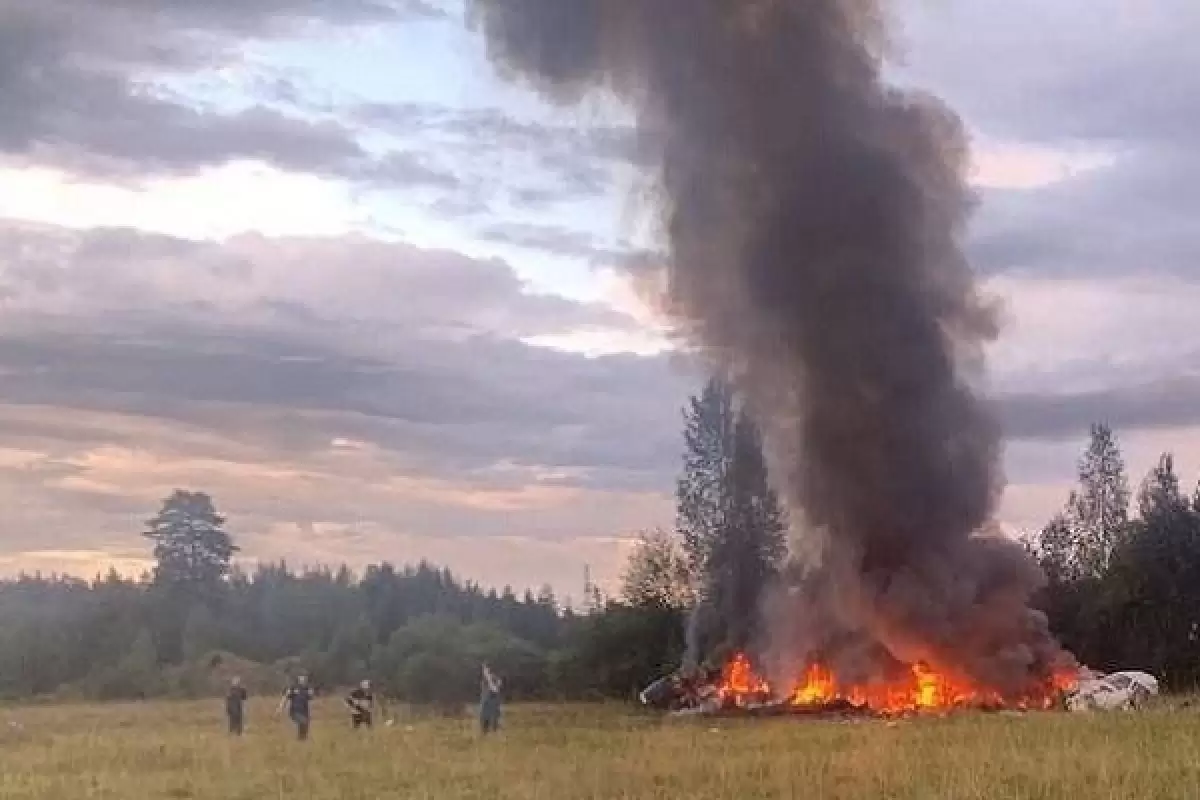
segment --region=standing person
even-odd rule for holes
[[[232,677],[225,699],[225,707],[228,723],[229,734],[237,736],[242,736],[244,729],[244,708],[248,695],[247,690],[243,687],[240,677]]]
[[[486,734],[497,731],[499,726],[501,711],[500,697],[501,681],[491,670],[488,664],[484,663],[482,669],[480,712],[480,724],[482,733]]]
[[[303,741],[307,740],[311,720],[310,707],[314,692],[309,685],[307,676],[302,674],[298,678],[296,682],[286,690],[280,702],[279,711],[287,707],[289,717],[296,726],[298,740]]]
[[[349,693],[345,699],[346,706],[350,709],[352,726],[356,730],[362,727],[371,728],[373,724],[373,713],[375,706],[375,700],[369,680],[363,680],[360,685]]]

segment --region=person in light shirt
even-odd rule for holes
[[[482,669],[480,712],[480,725],[483,735],[498,731],[501,712],[501,704],[500,697],[501,681],[492,671],[487,663],[483,663]]]

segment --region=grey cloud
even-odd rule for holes
[[[588,259],[604,249],[590,234],[582,231],[556,226],[527,223],[500,223],[491,225],[481,231],[481,235],[486,239],[528,249],[540,250],[558,255]]]
[[[397,134],[407,136],[424,129],[441,119],[442,110],[428,105],[416,103],[369,103],[361,103],[355,110],[355,116],[361,124],[386,130]]]
[[[647,139],[635,127],[609,124],[595,124],[585,121],[549,123],[516,119],[499,108],[477,108],[461,110],[431,107],[426,107],[421,118],[425,124],[434,124],[443,134],[454,135],[474,143],[487,143],[515,150],[535,151],[561,157],[572,155],[581,159],[591,157],[599,159],[632,161],[644,159],[647,149]],[[364,108],[367,119],[391,120],[393,124],[409,121],[417,110],[410,106],[400,106],[394,112],[384,105]]]
[[[0,286],[7,288],[9,313],[0,327],[0,390],[10,404],[135,415],[228,436],[277,452],[322,452],[338,437],[374,443],[413,468],[460,479],[508,462],[532,469],[574,469],[586,484],[662,488],[677,456],[677,412],[687,384],[664,360],[625,355],[590,358],[526,344],[515,337],[541,332],[632,326],[631,320],[607,308],[526,293],[507,265],[361,240],[274,240],[247,236],[222,246],[119,231],[68,232],[36,226],[14,226],[0,241]],[[297,287],[310,280],[293,272],[297,259],[328,273],[328,280],[283,297],[270,295],[286,274]],[[230,304],[225,291],[246,286],[263,295]],[[48,267],[58,271],[49,283],[33,278]],[[83,297],[61,297],[72,287],[85,287]],[[191,293],[208,295],[208,303],[197,306]],[[355,289],[354,272],[368,277]],[[103,293],[102,275],[114,293]],[[35,262],[21,267],[25,253]]]
[[[359,334],[311,313],[304,321],[308,337],[289,330],[240,329],[221,317],[201,326],[158,318],[72,332],[53,330],[14,332],[0,336],[0,390],[7,403],[124,414],[159,420],[297,458],[327,450],[336,437],[372,443],[409,468],[461,482],[494,483],[490,470],[505,462],[528,468],[578,470],[566,483],[625,490],[664,489],[678,458],[678,408],[692,383],[664,359],[617,356],[590,359],[486,335],[451,342],[415,329],[390,342],[384,353],[354,347]],[[1093,421],[1104,420],[1126,431],[1200,424],[1200,381],[1187,379],[1073,394],[1007,394],[997,398],[1007,436],[1021,440],[1073,439]]]
[[[986,194],[973,241],[972,253],[979,267],[986,272],[1024,271],[1042,275],[1100,277],[1134,273],[1158,273],[1200,279],[1195,253],[1200,251],[1200,232],[1193,223],[1192,211],[1200,206],[1200,155],[1158,149],[1128,156],[1114,166],[1037,190],[995,190]]]
[[[1200,112],[1195,86],[1200,69],[1200,54],[1193,45],[1194,32],[1200,23],[1200,8],[1188,0],[1162,0],[1153,4],[1134,4],[1119,0],[1059,0],[1051,4],[1034,0],[1016,0],[1001,4],[977,4],[959,9],[911,2],[905,4],[909,26],[904,51],[906,71],[916,82],[933,85],[988,135],[1075,145],[1089,141],[1141,145],[1147,142],[1190,142],[1195,115]]]
[[[254,77],[251,82],[254,90],[254,95],[262,98],[269,102],[295,108],[301,107],[321,112],[327,112],[333,110],[329,103],[316,100],[312,97],[313,91],[304,85],[301,78],[279,71],[269,71]]]
[[[450,170],[430,165],[427,158],[412,152],[392,151],[373,161],[364,163],[352,171],[353,176],[368,183],[379,184],[392,188],[401,187],[415,188],[458,189],[463,181]]]
[[[75,132],[64,137],[71,145],[42,147],[40,141],[29,142],[27,153],[37,160],[44,154],[64,166],[81,172],[112,177],[187,171],[240,158],[259,159],[283,168],[345,174],[366,158],[348,130],[332,122],[309,123],[287,117],[270,109],[258,108],[230,115],[206,113],[143,96],[106,105],[115,113],[92,119],[82,113],[73,124]]]
[[[473,185],[485,185],[501,176],[514,204],[529,211],[600,195],[612,185],[614,168],[622,164],[648,165],[654,144],[650,136],[630,126],[618,125],[520,120],[497,108],[458,109],[412,103],[362,103],[352,110],[353,117],[369,129],[382,130],[402,138],[419,138],[429,146],[455,153],[457,162],[469,164],[476,174]],[[509,168],[514,159],[527,159],[534,169],[515,171]]]
[[[1189,217],[1200,202],[1200,157],[1191,145],[1200,108],[1200,52],[1192,42],[1200,19],[1200,5],[1183,0],[1138,5],[1118,0],[1063,0],[1053,3],[1019,0],[1007,3],[952,7],[905,3],[910,29],[905,44],[905,78],[945,95],[986,138],[1112,156],[1114,163],[1038,189],[987,189],[974,229],[971,255],[981,270],[990,273],[1016,271],[1059,276],[1087,276],[1158,272],[1199,278],[1193,254],[1200,248],[1200,235]]]
[[[134,16],[149,15],[152,21],[165,21],[170,27],[249,35],[271,35],[291,26],[304,25],[314,21],[329,24],[354,24],[391,21],[400,19],[443,16],[445,12],[438,5],[427,0],[207,0],[199,3],[189,0],[109,0],[105,5],[110,13],[121,12]],[[52,13],[64,15],[78,15],[96,7],[90,0],[44,0],[40,5]]]
[[[421,1],[352,0],[317,3],[294,0],[147,3],[139,0],[94,3],[81,0],[40,0],[36,3],[10,3],[0,6],[0,103],[6,111],[0,123],[0,151],[36,163],[50,163],[76,171],[111,176],[189,170],[238,158],[259,158],[282,167],[343,174],[361,168],[366,158],[351,130],[333,123],[312,123],[261,107],[228,114],[191,107],[152,88],[154,77],[238,61],[237,45],[246,38],[285,35],[308,23],[351,24],[400,20],[439,12]],[[375,169],[386,175],[386,163]]]
[[[477,189],[463,192],[449,193],[437,199],[432,203],[431,208],[439,217],[475,220],[490,217],[493,213],[493,205],[487,192]]]
[[[611,182],[610,166],[602,161],[589,161],[578,153],[559,151],[549,151],[542,154],[542,167],[555,176],[564,193],[564,199],[571,198],[578,199],[601,195]]]
[[[69,230],[45,225],[0,221],[0,291],[8,296],[8,307],[23,319],[37,314],[82,317],[103,312],[106,322],[157,313],[184,320],[191,313],[219,313],[242,323],[283,324],[312,336],[351,336],[362,342],[378,342],[416,330],[423,336],[460,339],[481,334],[526,337],[590,328],[636,329],[633,319],[601,304],[580,304],[555,295],[530,292],[509,264],[498,260],[482,261],[449,251],[430,251],[361,237],[272,239],[255,234],[240,235],[220,245],[120,229]]]
[[[1016,439],[1060,440],[1076,439],[1085,434],[1089,425],[1095,422],[1106,422],[1119,431],[1132,431],[1194,426],[1200,423],[1200,378],[1191,376],[1143,384],[1070,394],[1010,395],[1002,398],[1001,410],[1006,433]]]
[[[520,187],[508,189],[509,202],[514,206],[523,210],[533,212],[541,212],[553,207],[562,201],[564,195],[561,190],[535,187]]]
[[[223,333],[158,324],[135,337],[74,334],[7,335],[0,337],[0,389],[8,403],[126,414],[174,422],[296,453],[326,450],[337,437],[371,442],[422,472],[459,480],[506,462],[529,468],[571,468],[592,477],[604,477],[643,489],[664,488],[678,452],[677,408],[683,403],[685,383],[660,360],[621,355],[592,359],[511,342],[476,340],[455,343],[413,340],[410,353],[396,352],[387,362],[247,331]]]
[[[525,250],[538,251],[562,257],[584,260],[595,266],[619,268],[635,280],[654,276],[662,264],[661,257],[655,262],[651,253],[634,249],[625,241],[605,242],[582,230],[558,225],[522,222],[492,223],[476,231],[481,238]]]

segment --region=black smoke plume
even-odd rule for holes
[[[668,251],[665,303],[681,336],[727,375],[763,422],[777,485],[797,519],[794,549],[807,569],[797,585],[775,595],[766,610],[776,658],[785,664],[819,655],[843,671],[866,672],[917,659],[1015,693],[1068,660],[1028,602],[1040,575],[1018,544],[985,534],[1002,484],[999,429],[970,381],[996,328],[964,256],[961,242],[972,199],[966,183],[968,144],[958,117],[933,97],[888,87],[880,76],[887,44],[884,10],[876,0],[468,0],[469,17],[484,33],[492,61],[558,100],[573,101],[600,89],[627,101],[648,141],[660,143],[661,228]]]

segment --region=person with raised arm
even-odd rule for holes
[[[502,684],[500,679],[493,673],[488,664],[484,663],[482,667],[480,714],[481,733],[486,734],[498,731],[501,713],[500,689]]]

